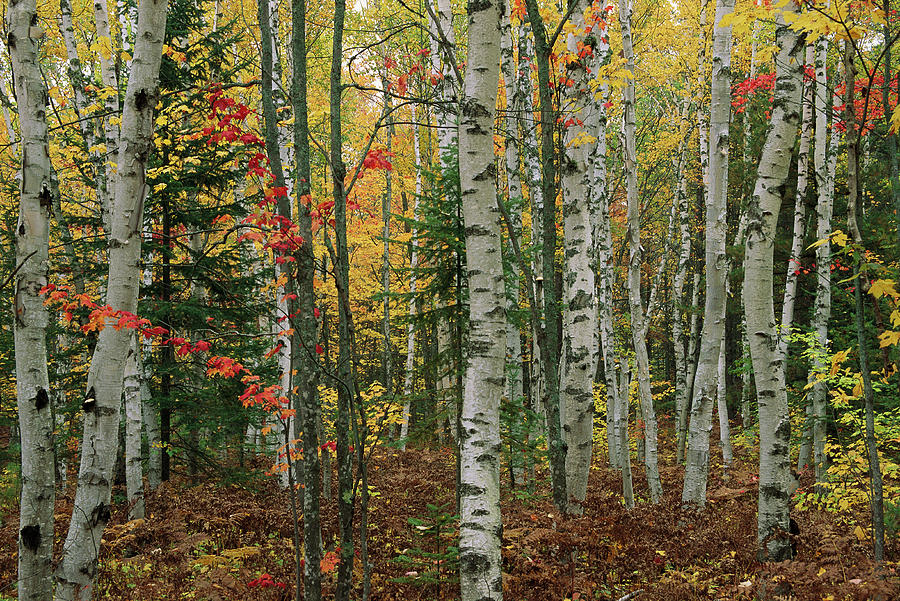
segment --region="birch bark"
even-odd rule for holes
[[[6,44],[11,59],[13,87],[17,103],[21,141],[21,164],[19,188],[19,214],[15,234],[15,264],[18,269],[14,278],[13,324],[17,405],[21,446],[21,486],[18,547],[18,597],[23,600],[46,601],[52,597],[52,559],[54,536],[55,475],[53,432],[54,428],[47,363],[46,331],[50,319],[40,291],[48,282],[49,240],[49,216],[51,205],[51,169],[46,112],[48,95],[40,70],[38,42],[44,33],[38,24],[37,3],[33,0],[10,1],[6,18]]]
[[[657,442],[657,427],[650,385],[649,359],[646,342],[645,316],[641,298],[641,262],[642,254],[640,238],[640,201],[637,188],[637,169],[635,139],[635,107],[634,60],[631,27],[632,10],[632,0],[624,0],[619,5],[619,16],[622,33],[623,53],[629,70],[632,74],[623,92],[624,116],[624,147],[628,209],[628,230],[629,252],[628,285],[632,332],[642,415],[644,421],[645,461],[651,502],[658,503],[662,494],[662,490],[658,469]]]
[[[112,470],[116,454],[119,414],[123,385],[124,365],[130,331],[108,327],[116,321],[112,316],[100,333],[88,376],[87,391],[84,404],[84,433],[79,479],[70,526],[57,572],[56,598],[61,601],[90,600],[102,533],[109,519]],[[151,0],[140,3],[135,48],[123,111],[114,208],[112,214],[109,250],[110,263],[106,301],[116,312],[135,313],[140,273],[139,267],[143,202],[145,196],[144,171],[152,145],[153,112],[159,96],[158,80],[166,18],[167,0]]]
[[[826,241],[816,248],[816,293],[812,323],[816,338],[816,346],[820,354],[828,351],[828,325],[831,313],[831,254],[830,237],[832,226],[835,174],[840,136],[832,132],[829,140],[829,119],[834,113],[828,106],[828,78],[827,67],[828,39],[823,36],[816,43],[815,70],[816,74],[814,168],[818,194],[816,210],[817,223],[816,239]],[[825,452],[827,383],[816,378],[810,393],[810,404],[812,408],[812,448],[816,482],[820,484],[825,481],[827,466]],[[813,371],[822,372],[828,369],[824,361],[820,360],[813,367]],[[836,95],[835,102],[841,101]]]
[[[505,351],[504,281],[500,240],[500,216],[494,184],[496,171],[493,149],[493,127],[499,77],[502,4],[497,0],[484,0],[468,4],[468,41],[467,68],[460,110],[459,139],[459,165],[464,219],[466,228],[466,260],[470,292],[469,315],[469,349],[461,420],[460,481],[460,588],[463,601],[502,600],[501,563],[501,525],[499,487],[501,443],[499,433],[500,398],[502,394]]]
[[[729,153],[730,77],[732,32],[730,27],[719,26],[722,17],[734,11],[734,0],[718,0],[713,31],[713,64],[710,111],[709,182],[706,207],[706,296],[700,354],[693,387],[693,396],[690,409],[690,429],[688,437],[686,457],[687,462],[681,501],[705,506],[709,463],[709,437],[713,405],[718,391],[719,365],[724,336],[727,257],[725,252],[728,157]]]
[[[128,501],[131,506],[129,513],[129,519],[144,519],[144,497],[141,447],[142,435],[141,398],[137,335],[133,333],[129,344],[128,355],[125,361],[124,385],[125,427],[125,456],[126,490]]]
[[[787,487],[790,475],[790,427],[783,364],[778,354],[773,297],[773,256],[775,232],[783,189],[787,179],[792,150],[801,119],[800,106],[803,73],[801,55],[804,46],[802,38],[785,24],[784,18],[780,13],[777,18],[776,43],[778,50],[776,57],[776,77],[771,117],[753,194],[748,207],[748,230],[745,260],[745,308],[752,361],[756,385],[760,428],[760,478],[757,533],[760,558],[778,561],[790,556],[790,541],[776,534],[776,530],[789,531],[789,495]],[[796,2],[789,1],[784,11],[797,11]]]
[[[582,514],[581,504],[585,499],[592,451],[594,354],[597,313],[595,302],[595,277],[591,258],[593,229],[587,188],[588,160],[595,143],[589,141],[586,124],[591,121],[594,108],[590,86],[590,60],[580,52],[580,46],[595,44],[594,38],[585,34],[584,11],[588,4],[583,0],[578,0],[570,18],[575,32],[568,34],[566,42],[570,58],[565,67],[565,78],[573,80],[573,85],[563,88],[563,120],[569,123],[564,135],[565,150],[561,155],[560,172],[564,214],[565,298],[563,317],[563,346],[566,359],[562,367],[559,405],[564,408],[565,420],[563,426],[567,443],[566,466],[567,513]]]
[[[808,184],[810,144],[813,126],[813,81],[804,81],[804,91],[802,97],[802,115],[798,162],[798,173],[793,222],[793,233],[791,250],[786,272],[785,290],[783,299],[778,351],[783,362],[787,360],[789,340],[794,317],[794,308],[801,264],[800,259],[803,250],[806,231],[806,196]],[[806,45],[804,68],[813,63],[814,50],[812,45]]]

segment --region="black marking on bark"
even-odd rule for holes
[[[41,543],[42,537],[39,525],[27,525],[20,530],[20,538],[23,546],[32,553],[36,553]]]
[[[489,0],[470,0],[467,4],[467,11],[469,15],[489,9],[492,5],[492,2]]]
[[[479,496],[484,494],[484,489],[480,487],[471,484],[461,483],[459,487],[459,494],[461,498],[475,496]]]
[[[38,411],[42,410],[49,405],[49,397],[47,391],[43,388],[39,386],[35,399],[35,406]]]
[[[111,514],[109,505],[101,502],[93,509],[89,520],[89,524],[94,527],[100,524],[105,524],[110,520]]]
[[[491,564],[490,560],[485,554],[473,551],[468,551],[461,554],[460,561],[460,573],[467,575],[478,575],[484,573],[489,569]]]
[[[48,186],[45,183],[41,188],[39,195],[39,203],[42,209],[46,209],[48,213],[52,213],[52,199],[51,192]]]
[[[140,89],[135,95],[135,100],[134,100],[136,108],[140,111],[144,109],[147,105],[148,101],[148,95],[145,89]]]
[[[15,36],[11,31],[8,35],[7,40],[7,45],[10,50],[14,50],[16,47],[16,40]]]
[[[26,234],[26,230],[23,222],[22,224],[20,224],[18,229],[18,233],[20,236],[24,236]]]
[[[82,404],[82,410],[86,413],[93,411],[96,407],[97,404],[95,391],[92,386],[88,391]]]

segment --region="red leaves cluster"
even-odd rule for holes
[[[372,149],[367,154],[363,161],[362,167],[363,171],[368,170],[377,170],[392,171],[392,165],[389,158],[395,156],[394,153],[386,151],[385,149]]]
[[[265,573],[258,577],[248,582],[247,583],[248,588],[279,588],[283,590],[287,588],[285,582],[275,582],[272,576],[267,573]]]

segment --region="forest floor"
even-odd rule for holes
[[[725,481],[715,460],[711,470],[707,509],[701,512],[680,509],[682,469],[665,460],[662,472],[666,498],[657,506],[649,505],[642,471],[635,463],[634,484],[640,503],[630,512],[622,505],[620,478],[598,458],[592,473],[583,517],[563,518],[554,509],[545,483],[533,494],[510,490],[504,473],[503,516],[503,579],[505,600],[547,601],[617,599],[641,589],[641,600],[746,599],[879,600],[900,599],[900,545],[895,538],[888,544],[888,559],[879,572],[870,557],[871,543],[854,532],[854,517],[866,528],[866,517],[809,510],[795,515],[801,531],[797,538],[798,556],[789,562],[762,564],[755,559],[756,515],[755,464],[741,456]],[[105,536],[95,599],[138,600],[293,600],[293,554],[291,509],[285,494],[268,478],[241,487],[179,476],[147,497],[147,520],[128,522],[125,503],[117,504]],[[372,601],[458,599],[458,587],[452,583],[452,547],[456,535],[454,514],[454,458],[449,450],[412,449],[403,452],[387,448],[375,453],[369,470],[372,490],[369,519]],[[15,595],[17,507],[6,503],[0,539],[0,601]],[[74,495],[74,480],[57,502],[57,555],[60,551]],[[332,499],[323,506],[322,533],[328,549],[334,549],[337,539],[336,503]],[[324,575],[325,598],[333,598],[336,570]],[[285,588],[253,586],[264,573]],[[354,581],[359,584],[363,576],[357,560]],[[538,483],[549,482],[549,476],[538,470]],[[446,523],[438,537],[434,523]]]

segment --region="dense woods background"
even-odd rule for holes
[[[107,2],[11,0],[3,6],[6,51],[0,59],[0,291],[0,469],[0,599],[195,599],[592,598],[892,598],[897,595],[900,516],[900,289],[900,173],[896,3],[881,1],[623,0],[420,2],[122,0]]]

